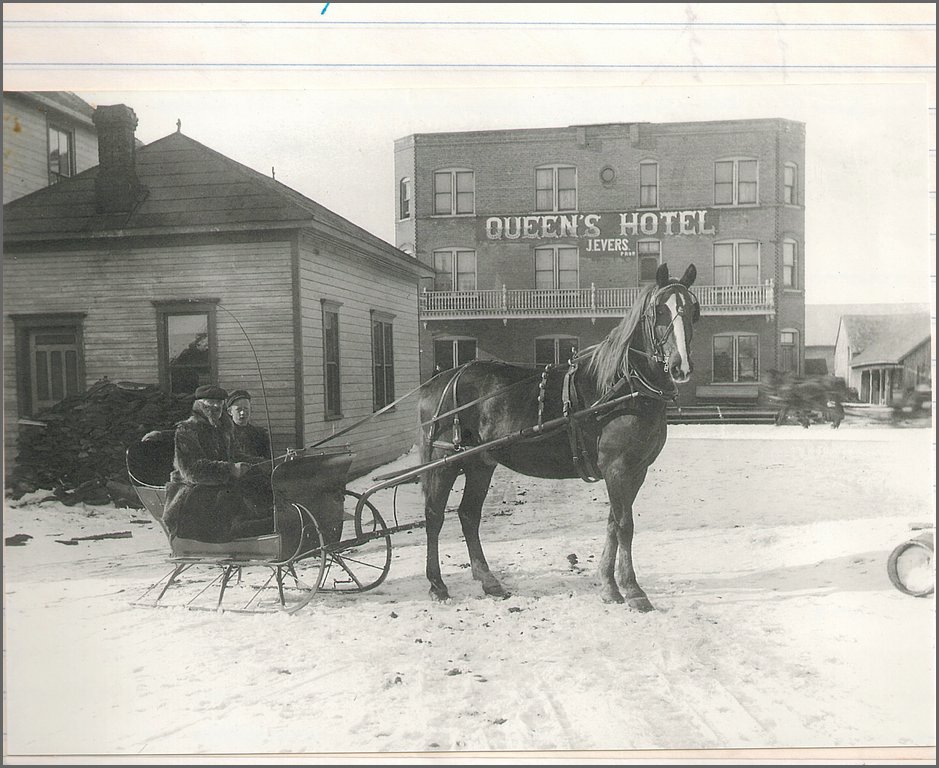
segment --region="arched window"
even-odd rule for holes
[[[717,161],[714,165],[714,205],[755,205],[758,201],[758,160],[750,158],[730,158]]]
[[[434,215],[466,215],[473,214],[475,210],[475,188],[474,171],[465,168],[441,169],[434,172]]]
[[[757,382],[759,378],[759,336],[751,333],[725,333],[714,335],[712,341],[712,382],[719,383]]]
[[[546,165],[535,168],[535,210],[539,212],[572,211],[577,210],[577,172],[575,166],[557,165]]]
[[[406,219],[410,218],[411,210],[411,179],[406,177],[399,182],[399,219]]]

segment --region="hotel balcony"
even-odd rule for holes
[[[559,318],[590,318],[623,316],[638,297],[641,288],[597,288],[593,284],[590,288],[568,289],[514,289],[459,291],[425,291],[420,294],[420,320],[461,320]],[[696,285],[691,289],[699,301],[702,315],[771,315],[775,314],[773,282],[760,285]]]

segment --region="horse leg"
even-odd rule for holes
[[[509,596],[498,580],[491,572],[482,548],[479,536],[479,530],[482,508],[495,467],[486,465],[465,466],[465,482],[462,500],[458,512],[470,560],[473,578],[482,582],[483,591],[488,595],[505,598]]]
[[[443,524],[446,505],[450,492],[459,470],[454,467],[442,467],[427,472],[422,479],[422,488],[425,504],[426,538],[426,576],[430,584],[430,594],[437,601],[449,600],[449,592],[442,578],[439,559],[439,535]]]
[[[600,561],[601,599],[609,603],[627,603],[632,608],[644,612],[653,611],[653,606],[637,581],[632,558],[632,545],[634,526],[632,505],[646,476],[647,468],[632,472],[620,468],[612,472],[605,470],[606,483],[611,505],[605,545]],[[617,562],[619,566],[619,582],[626,598],[617,587],[615,576]]]

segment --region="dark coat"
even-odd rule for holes
[[[190,417],[177,425],[174,440],[174,468],[166,488],[166,501],[164,509],[164,520],[172,536],[208,542],[228,541],[233,538],[231,528],[233,518],[245,515],[244,500],[235,483],[230,432],[224,426],[214,427],[202,413],[195,410]]]
[[[250,424],[243,426],[231,423],[232,439],[232,452],[236,461],[248,461],[253,462],[271,459],[271,444],[267,431],[261,427]]]

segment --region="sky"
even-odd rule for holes
[[[648,87],[493,87],[489,88],[372,88],[263,91],[77,91],[92,104],[127,103],[139,117],[137,136],[146,144],[175,131],[178,118],[184,134],[264,174],[275,173],[277,179],[389,242],[394,242],[394,140],[413,133],[568,126],[574,124],[639,121],[660,122],[780,117],[806,124],[806,303],[928,302],[931,293],[928,231],[929,149],[925,94],[922,85],[839,85]]]
[[[569,126],[574,124],[786,118],[806,124],[805,258],[807,303],[929,303],[934,295],[935,121],[935,5],[912,3],[830,4],[688,3],[541,4],[485,3],[369,4],[245,3],[4,3],[4,88],[8,90],[70,90],[97,104],[127,103],[139,115],[138,136],[145,144],[173,132],[181,119],[183,133],[239,162],[277,179],[391,243],[394,237],[394,140],[414,133]]]

